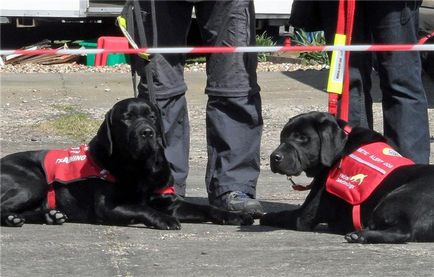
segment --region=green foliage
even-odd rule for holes
[[[258,35],[256,35],[256,45],[259,46],[275,46],[276,43],[273,41],[272,37],[268,36],[266,32],[264,31],[262,34]],[[267,57],[272,53],[268,53],[260,52],[262,53],[258,53],[258,60],[259,62],[263,62],[267,61]]]
[[[304,31],[298,28],[292,38],[292,41],[299,45],[306,46],[319,46],[326,44],[323,31],[317,32],[313,32],[309,33]],[[329,64],[329,60],[328,56],[326,52],[300,52],[300,58],[306,63],[315,63],[327,65]]]
[[[186,59],[186,63],[189,64],[201,63],[205,63],[206,61],[206,57],[204,56],[193,56],[195,57],[190,57]]]

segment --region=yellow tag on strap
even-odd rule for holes
[[[344,77],[345,65],[345,51],[340,50],[332,51],[332,57],[330,67],[327,87],[327,91],[333,93],[342,94],[343,88]],[[334,45],[345,45],[346,41],[346,35],[340,34],[335,35]]]
[[[117,17],[118,26],[121,28],[122,28],[126,29],[127,25],[126,20],[124,17],[120,16]]]
[[[119,26],[123,34],[127,39],[130,45],[135,49],[139,49],[139,48],[130,35],[127,30],[127,22],[125,18],[121,16],[118,16],[117,19],[118,26]],[[138,55],[142,58],[149,61],[150,57],[150,54],[144,53],[139,53]]]

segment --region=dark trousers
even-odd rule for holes
[[[428,104],[421,78],[421,60],[418,52],[376,52],[378,71],[382,96],[382,103],[384,126],[384,134],[392,145],[403,155],[412,159],[418,163],[428,163],[430,152],[429,130],[427,109]],[[419,1],[356,1],[356,12],[352,44],[417,44],[417,30]],[[373,114],[372,107],[373,101],[370,93],[371,87],[372,56],[371,52],[353,52],[350,56],[350,107],[349,120],[350,124],[373,128]],[[334,36],[336,29],[338,1],[319,1],[322,20],[324,24],[326,39],[329,44],[333,43]]]
[[[208,160],[205,180],[210,199],[230,191],[239,190],[254,196],[260,168],[260,144],[263,124],[261,110],[261,101],[256,76],[257,56],[253,53],[235,53],[233,54],[212,54],[207,56],[207,81],[205,92],[209,97],[206,109],[206,131]],[[255,45],[255,23],[253,1],[155,1],[153,7],[149,1],[141,1],[141,6],[145,14],[145,24],[150,45],[162,47],[184,46],[190,26],[193,6],[204,45],[214,46],[240,46]],[[185,194],[185,184],[189,168],[189,155],[190,139],[189,121],[185,94],[187,87],[184,81],[184,73],[185,55],[177,54],[165,54],[152,56],[153,78],[157,101],[161,109],[167,146],[166,155],[171,164],[177,193],[181,195]],[[141,79],[139,86],[139,97],[148,90],[145,72],[139,72]]]

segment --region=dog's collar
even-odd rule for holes
[[[292,186],[292,188],[296,191],[306,191],[311,189],[312,187],[311,183],[310,185],[306,185],[306,186],[296,184],[292,179],[292,177],[288,176],[287,179],[291,182]]]

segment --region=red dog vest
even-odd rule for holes
[[[364,202],[387,176],[394,170],[401,166],[414,164],[414,162],[401,156],[398,152],[392,149],[388,144],[381,142],[377,142],[362,146],[348,156],[344,156],[339,163],[332,168],[329,173],[326,184],[326,190],[330,193],[344,200],[353,206],[353,225],[356,230],[360,230],[362,227],[360,216],[360,204]]]
[[[47,197],[47,204],[49,209],[55,209],[56,205],[55,192],[54,188],[52,184],[56,182],[67,184],[77,181],[93,178],[97,178],[114,183],[116,179],[106,170],[101,168],[93,162],[89,154],[88,146],[83,144],[78,147],[52,150],[48,151],[43,162],[43,166],[46,176],[47,183],[50,185]],[[154,191],[158,194],[175,194],[174,186],[167,186],[167,187]]]

